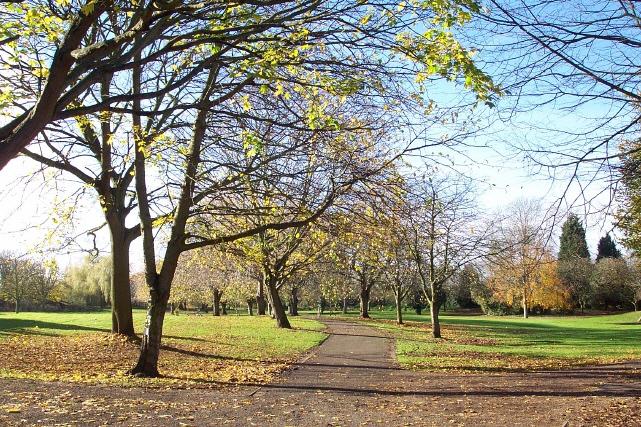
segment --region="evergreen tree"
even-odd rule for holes
[[[567,261],[580,258],[589,258],[590,256],[585,237],[585,230],[579,218],[574,214],[570,214],[562,227],[562,231],[560,239],[560,247],[558,257],[559,261]]]
[[[597,248],[597,256],[596,260],[598,261],[603,258],[621,258],[621,253],[612,239],[608,233],[603,237],[599,240]]]
[[[589,278],[592,265],[590,261],[590,256],[585,237],[585,230],[579,218],[574,214],[570,214],[562,227],[562,231],[560,239],[560,245],[558,257],[557,272],[562,284],[570,291],[574,306],[580,308],[582,312],[591,298]]]

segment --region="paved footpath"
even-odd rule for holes
[[[191,425],[285,426],[430,425],[568,426],[599,425],[641,425],[641,391],[638,374],[632,374],[635,367],[626,365],[534,373],[484,374],[429,373],[404,370],[394,366],[393,341],[379,330],[365,325],[337,320],[326,320],[328,339],[309,357],[286,372],[278,382],[263,386],[246,385],[219,389],[155,390],[13,380],[0,380],[0,407],[8,408],[13,401],[26,399],[31,403],[19,413],[0,412],[0,425],[113,425],[170,426]]]

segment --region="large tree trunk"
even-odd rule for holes
[[[432,330],[432,336],[435,338],[441,338],[441,332],[439,316],[439,309],[440,304],[434,299],[430,306],[430,310]]]
[[[221,316],[220,303],[222,292],[217,289],[213,289],[213,315],[216,316]]]
[[[283,305],[278,292],[277,286],[274,280],[268,280],[267,285],[270,305],[272,310],[273,315],[276,320],[278,328],[292,329],[288,319]]]
[[[130,242],[126,235],[124,224],[114,224],[110,225],[112,257],[111,270],[111,292],[112,322],[112,332],[132,337],[135,336],[133,321],[131,300],[129,256]]]
[[[290,296],[289,307],[289,314],[292,316],[298,316],[298,288],[294,287],[291,290]]]
[[[402,298],[400,290],[396,295],[395,301],[396,305],[397,323],[399,324],[403,324],[402,313]]]
[[[369,287],[362,287],[360,293],[360,318],[370,319],[369,313],[370,291]]]
[[[148,305],[147,316],[141,342],[140,353],[138,361],[134,368],[129,371],[130,374],[141,377],[159,377],[158,365],[158,361],[161,343],[163,324],[165,314],[168,302],[168,295],[159,296],[156,292],[151,292]]]

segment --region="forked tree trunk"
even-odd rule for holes
[[[267,284],[270,306],[272,310],[273,315],[276,320],[278,328],[282,328],[291,329],[291,326],[286,314],[285,309],[280,298],[276,284],[274,280],[269,280]]]
[[[164,317],[166,312],[169,295],[159,296],[156,292],[152,292],[149,300],[146,320],[141,342],[140,353],[138,361],[134,368],[129,371],[130,374],[141,377],[159,377],[158,365],[158,361],[160,350]]]
[[[298,316],[298,289],[294,286],[291,290],[290,296],[289,307],[289,314],[292,316]]]
[[[220,308],[220,302],[222,294],[221,290],[215,289],[213,291],[213,315],[216,316],[220,316],[221,311]]]
[[[129,254],[130,241],[117,224],[110,227],[112,256],[111,271],[111,292],[112,322],[112,332],[132,337],[135,336],[133,321],[131,300]]]
[[[370,318],[369,313],[370,291],[370,289],[366,287],[362,287],[360,293],[360,317],[368,319]]]

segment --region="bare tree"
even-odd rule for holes
[[[489,259],[491,265],[492,275],[490,281],[495,288],[504,292],[513,293],[516,299],[521,301],[524,319],[528,317],[532,294],[540,279],[539,274],[542,265],[549,262],[549,241],[550,231],[545,212],[540,203],[534,200],[521,199],[514,204],[504,220],[497,224],[498,230],[492,253]]]
[[[423,293],[431,307],[432,337],[441,338],[439,313],[445,298],[444,287],[447,282],[468,263],[487,255],[489,231],[481,222],[478,213],[478,209],[473,200],[473,188],[470,183],[451,177],[433,177],[410,184],[403,230],[408,250],[417,270]]]

